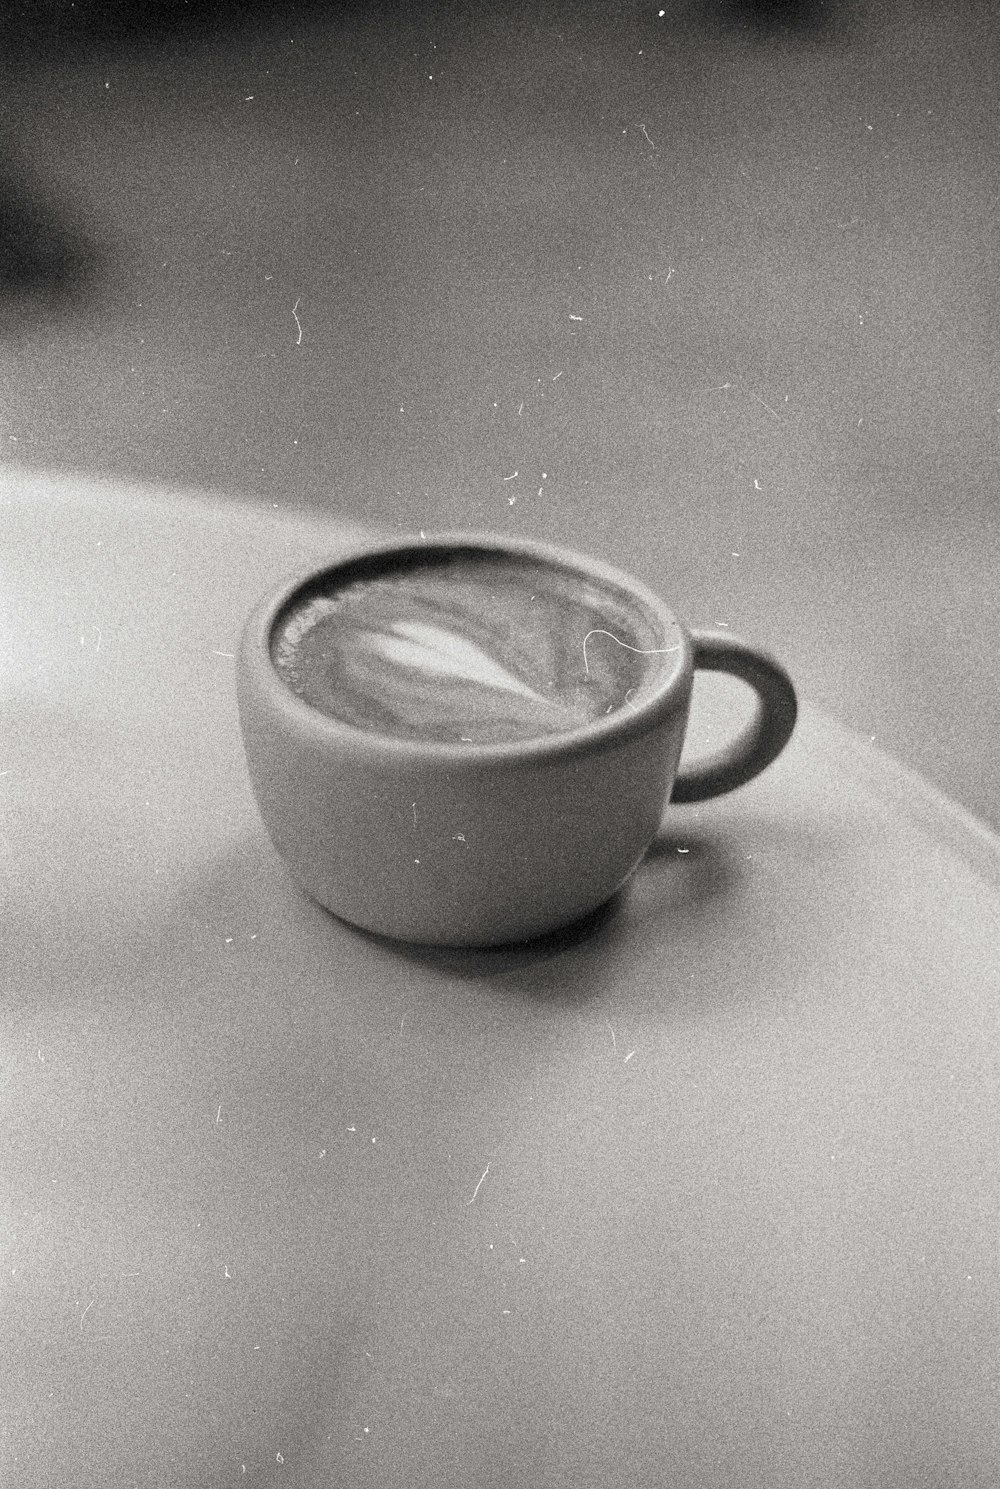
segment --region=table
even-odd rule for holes
[[[806,704],[793,745],[759,782],[705,807],[675,809],[629,890],[582,932],[507,951],[445,953],[390,945],[342,926],[295,890],[262,833],[243,766],[231,664],[242,617],[261,591],[309,558],[344,549],[356,530],[235,502],[7,471],[0,476],[3,600],[2,1270],[5,1347],[0,1481],[31,1489],[63,1482],[112,1486],[616,1486],[993,1485],[1000,1456],[996,1344],[1000,1314],[997,1175],[1000,858],[995,837],[916,778]],[[698,747],[726,723],[725,702],[695,724]]]

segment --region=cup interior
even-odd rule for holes
[[[267,633],[267,650],[275,676],[306,705],[341,724],[378,735],[454,743],[501,744],[543,735],[571,733],[624,711],[635,712],[684,668],[686,638],[674,615],[646,586],[596,561],[537,543],[452,535],[382,544],[316,571],[288,587],[273,606]]]

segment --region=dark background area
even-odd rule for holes
[[[173,489],[185,501],[206,490],[402,527],[471,525],[555,538],[639,571],[696,623],[723,622],[767,641],[788,661],[806,696],[926,772],[994,824],[1000,821],[996,493],[1000,400],[998,329],[1000,21],[989,7],[892,0],[495,5],[153,3],[113,6],[54,0],[3,6],[0,87],[0,448],[7,465],[80,472]]]

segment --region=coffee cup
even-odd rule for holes
[[[425,944],[476,946],[527,940],[583,919],[612,897],[632,875],[659,830],[666,802],[694,802],[727,792],[756,776],[780,753],[794,729],[797,698],[786,671],[766,652],[736,637],[689,630],[650,588],[605,563],[540,542],[479,534],[447,534],[380,539],[288,581],[256,608],[244,628],[237,671],[240,722],[253,789],[267,833],[301,888],[338,917],[373,933]],[[758,694],[757,718],[722,754],[693,768],[678,769],[696,668],[731,673]]]

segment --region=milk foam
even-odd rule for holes
[[[520,739],[571,730],[629,704],[650,680],[672,666],[680,638],[658,635],[654,619],[629,592],[567,570],[519,558],[476,551],[431,554],[379,572],[310,588],[279,617],[272,638],[272,660],[287,685],[313,707],[359,728],[401,737],[481,743]]]

